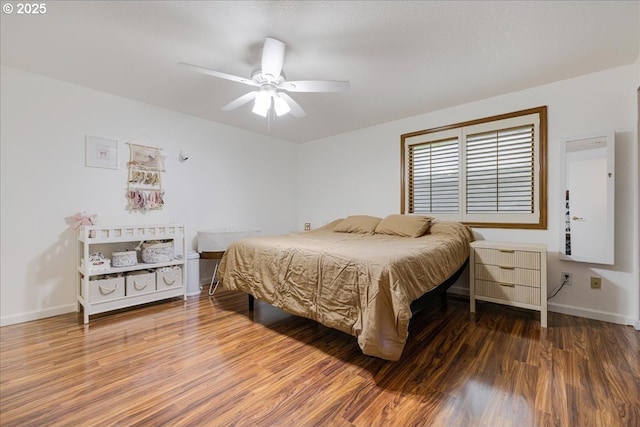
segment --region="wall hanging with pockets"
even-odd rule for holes
[[[127,192],[128,209],[132,211],[137,211],[158,210],[163,208],[164,204],[164,191],[162,188],[162,174],[164,171],[164,166],[161,148],[127,143],[130,147],[130,155]]]

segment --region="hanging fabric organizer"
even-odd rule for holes
[[[160,210],[164,205],[164,191],[162,188],[162,174],[164,171],[163,156],[162,158],[161,148],[140,145],[129,143],[131,155],[130,155],[127,192],[128,210],[135,211]]]

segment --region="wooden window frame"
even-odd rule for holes
[[[539,138],[538,142],[539,148],[537,165],[538,169],[538,187],[539,196],[537,200],[538,221],[521,223],[503,222],[499,220],[500,216],[510,214],[496,213],[498,221],[494,222],[469,222],[463,221],[463,223],[471,227],[480,228],[536,229],[547,229],[547,158],[548,154],[547,133],[547,106],[538,107],[454,124],[409,133],[401,135],[401,213],[407,213],[406,198],[408,190],[406,155],[406,141],[411,138],[452,130],[529,115],[537,114],[539,118]],[[467,173],[461,169],[459,173]],[[438,213],[432,215],[438,218]]]

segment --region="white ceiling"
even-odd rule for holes
[[[299,1],[46,1],[46,13],[39,16],[1,13],[1,60],[2,64],[294,142],[303,142],[341,133],[634,62],[640,53],[640,3],[636,1],[483,1]],[[325,94],[305,93],[290,94],[307,112],[306,118],[279,117],[269,130],[265,119],[250,112],[251,104],[227,113],[220,108],[252,87],[179,69],[176,64],[181,61],[247,77],[259,64],[260,48],[266,36],[278,38],[287,44],[284,67],[288,80],[350,80],[350,92]]]

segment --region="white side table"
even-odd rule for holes
[[[481,241],[471,242],[470,269],[470,312],[476,312],[476,300],[485,301],[539,311],[542,327],[547,328],[547,250],[545,245]]]

